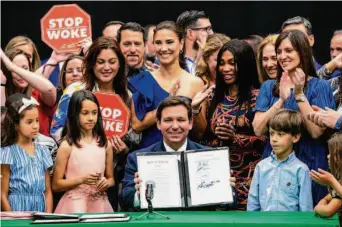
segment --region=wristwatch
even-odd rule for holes
[[[301,95],[298,97],[296,97],[296,101],[297,103],[300,102],[305,102],[305,95]]]

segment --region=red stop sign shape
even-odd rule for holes
[[[76,4],[68,4],[66,5],[56,5],[51,8],[45,15],[41,20],[41,37],[43,42],[44,42],[53,49],[62,52],[75,52],[81,50],[77,43],[85,38],[92,37],[91,22],[90,16]]]
[[[117,135],[121,137],[125,135],[128,131],[130,120],[130,110],[123,101],[119,95],[113,94],[108,94],[97,92],[93,94],[97,97],[99,102],[100,106],[103,123],[104,128],[106,136],[110,136]]]

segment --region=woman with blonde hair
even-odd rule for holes
[[[278,36],[278,34],[272,34],[268,36],[259,44],[257,52],[257,65],[259,80],[260,84],[269,79],[274,79],[276,78],[277,70],[277,58],[275,48],[275,43]]]
[[[207,84],[211,85],[215,85],[216,74],[217,56],[219,51],[223,45],[225,43],[231,40],[229,37],[223,34],[219,33],[214,33],[216,34],[209,35],[203,49],[203,54],[199,61],[198,66],[197,64],[196,76],[200,77]]]
[[[40,59],[36,46],[31,39],[25,36],[16,36],[10,40],[5,48],[5,52],[6,52],[10,49],[19,49],[23,51],[29,56],[30,62],[32,66],[32,71],[35,72],[40,66]]]

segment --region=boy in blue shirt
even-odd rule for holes
[[[256,167],[250,188],[248,198],[247,211],[312,211],[313,207],[310,172],[306,164],[297,159],[293,150],[293,144],[299,141],[304,126],[303,119],[297,111],[285,109],[279,109],[269,122],[270,143],[273,150],[271,156],[259,162]]]

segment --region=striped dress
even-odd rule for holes
[[[35,151],[34,156],[31,156],[20,147],[19,145],[15,144],[5,147],[1,147],[0,154],[1,159],[0,164],[10,164],[10,174],[8,198],[11,207],[13,211],[36,211],[45,212],[45,199],[44,195],[45,189],[45,173],[48,168],[52,166],[52,159],[48,149],[45,146],[35,143]]]

